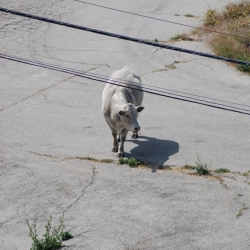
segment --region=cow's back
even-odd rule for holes
[[[143,95],[142,88],[141,80],[139,75],[127,67],[127,66],[113,73],[110,78],[103,91],[102,98],[102,107],[103,111],[111,104],[110,101],[115,94],[117,99],[121,96],[125,96],[125,98],[129,98],[127,102],[130,102],[137,106],[141,105],[143,99]],[[116,84],[120,84],[119,79],[121,81],[123,86],[121,87],[122,86],[113,85],[112,82]],[[131,89],[130,87],[135,88],[140,90]]]

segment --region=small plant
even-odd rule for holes
[[[182,167],[182,168],[189,169],[193,169],[191,170],[195,169],[195,167],[187,164]]]
[[[206,165],[198,165],[196,168],[197,173],[200,175],[209,175],[209,170],[208,170]]]
[[[119,164],[124,165],[122,164],[126,164],[133,168],[134,167],[136,167],[141,164],[141,162],[133,157],[129,158],[119,158],[119,161],[118,159]]]
[[[212,9],[209,9],[206,14],[205,17],[205,21],[204,25],[207,26],[215,26],[219,24],[219,21],[217,17],[217,13],[216,10]]]
[[[76,159],[83,160],[95,161],[99,161],[99,160],[92,157],[86,156],[88,157],[78,157],[77,155]]]
[[[154,42],[159,42],[157,38],[156,39],[155,37]]]
[[[134,157],[130,158],[129,157],[128,164],[131,168],[132,167],[136,167],[140,164],[139,163]]]
[[[196,167],[195,168],[198,174],[201,175],[209,175],[210,173],[208,169],[207,168],[208,165],[206,164],[201,163],[201,160],[199,156],[198,155],[196,163]]]
[[[52,216],[50,216],[50,218],[45,226],[46,231],[45,232],[42,239],[39,239],[36,230],[36,225],[30,225],[28,220],[26,221],[29,228],[29,235],[32,239],[33,241],[32,246],[30,250],[53,250],[60,249],[62,246],[62,241],[65,240],[69,239],[73,237],[69,232],[65,232],[64,229],[64,224],[63,217],[64,216],[60,217],[60,223],[58,227],[54,227],[52,228],[51,224]]]
[[[219,168],[214,171],[217,173],[226,173],[230,172],[228,169],[224,168]]]
[[[250,174],[250,171],[243,173],[243,176],[247,176],[247,178]]]
[[[111,159],[103,159],[99,161],[102,163],[113,163],[115,161]]]
[[[242,65],[238,64],[237,69],[243,72],[250,72],[250,66],[244,65]],[[250,63],[250,54],[247,58],[247,56],[241,56],[240,59],[244,61],[246,61]]]
[[[188,34],[182,33],[184,34],[180,34],[170,38],[172,39],[170,40],[177,41],[191,41],[195,40],[188,35]]]
[[[61,232],[62,241],[66,241],[74,237],[72,235],[71,233],[66,231],[67,232],[62,231],[64,232]]]
[[[183,16],[188,17],[196,17],[194,15],[190,14],[186,14]]]
[[[120,165],[127,164],[128,162],[128,158],[119,158],[118,162],[119,162]]]

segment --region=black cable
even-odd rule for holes
[[[244,37],[227,33],[220,32],[207,29],[199,27],[188,25],[176,22],[170,21],[163,19],[152,17],[136,13],[122,10],[105,6],[91,3],[79,0],[74,0],[74,1],[83,3],[85,4],[94,6],[106,9],[111,10],[128,14],[142,17],[155,20],[169,23],[173,24],[187,27],[192,28],[203,30],[207,32],[211,32],[225,35],[230,36],[231,36],[244,39],[249,39],[248,37]]]
[[[105,83],[110,82],[108,83],[113,85],[120,86],[125,86],[131,89],[138,90],[136,91],[141,91],[159,96],[170,98],[177,100],[185,101],[191,103],[198,104],[219,109],[233,112],[248,115],[250,115],[250,110],[246,110],[235,107],[234,106],[232,110],[230,107],[222,107],[223,105],[216,103],[216,104],[205,101],[191,100],[187,98],[182,98],[180,97],[167,94],[154,92],[144,88],[139,88],[134,86],[134,85],[126,83],[126,85],[120,84],[122,83],[118,80],[111,79],[104,76],[102,77],[104,78],[98,77],[94,77],[87,73],[83,73],[72,69],[54,65],[32,60],[14,56],[7,55],[2,53],[0,53],[0,58],[2,58],[22,63],[35,66],[41,67],[58,71],[70,74],[88,79]],[[129,85],[131,86],[126,86]],[[1,108],[0,111],[2,110]]]
[[[55,24],[64,26],[75,29],[82,30],[94,33],[111,37],[119,38],[120,39],[134,42],[148,45],[156,47],[178,51],[185,53],[201,56],[214,59],[223,60],[229,62],[237,63],[238,64],[250,66],[250,62],[219,56],[214,55],[195,51],[181,48],[159,43],[131,37],[104,31],[90,28],[59,21],[38,16],[25,13],[0,7],[0,11],[16,15],[33,19],[41,21]]]
[[[222,103],[227,103],[233,104],[238,106],[242,106],[249,107],[250,109],[250,106],[221,100],[216,99],[202,96],[194,95],[182,92],[172,90],[153,86],[148,85],[144,84],[143,87],[144,92],[149,91],[155,92],[153,93],[156,94],[166,94],[177,97],[185,98],[185,100],[189,100],[210,104],[223,106],[223,107],[236,109],[238,110],[250,112],[250,110],[227,105]],[[77,76],[81,76],[84,74],[85,78],[89,77],[89,79],[99,80],[103,82],[111,81],[122,86],[135,88],[134,84],[131,84],[125,81],[119,79],[108,77],[106,77],[102,75],[85,72],[79,71],[72,69],[65,68],[60,66],[49,64],[28,59],[20,58],[16,57],[16,59],[20,59],[20,61],[24,61],[31,63],[32,65],[36,65],[37,63],[42,66],[52,69],[67,73],[69,73]],[[208,99],[215,101],[223,102],[221,103],[208,101],[209,100],[204,100],[195,98],[190,96],[194,96],[196,97]],[[4,56],[11,57],[11,56],[4,54],[2,54],[3,58]],[[181,93],[182,95],[178,94],[174,94],[177,93]],[[191,95],[189,96],[185,96],[186,94]],[[176,92],[172,93],[168,91]]]
[[[247,107],[250,108],[250,105],[241,104],[233,102],[221,100],[214,98],[203,96],[198,95],[185,92],[184,92],[173,90],[166,88],[154,86],[148,85],[144,83],[143,86],[143,87],[147,89],[152,90],[159,92],[166,93],[174,95],[180,96],[182,95],[177,95],[179,94],[188,95],[190,96],[185,96],[183,97],[192,99],[196,100],[200,100],[192,97],[204,98],[209,100],[221,102],[225,103],[232,104],[239,106]],[[112,79],[115,81],[117,81],[117,79],[110,77],[108,77],[108,78],[102,75],[98,74],[88,73],[88,74],[100,77],[103,77],[107,80]],[[210,101],[203,100],[201,101],[208,102]],[[171,91],[175,93],[168,92],[166,91]],[[121,83],[122,83],[120,79],[119,81]],[[221,104],[221,105],[226,106],[226,105]],[[178,94],[174,94],[177,93],[179,93]],[[229,105],[228,107],[230,107]]]

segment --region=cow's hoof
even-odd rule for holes
[[[138,138],[138,134],[137,133],[133,133],[131,136],[131,138],[135,138],[133,139]]]
[[[125,153],[121,153],[121,152],[116,155],[120,158],[122,157],[125,157]]]
[[[115,148],[115,146],[112,150],[112,152],[118,152],[118,148]]]
[[[120,137],[119,138],[118,136],[117,141],[120,142]]]

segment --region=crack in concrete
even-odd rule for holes
[[[180,62],[175,61],[174,63],[168,65],[164,65],[165,68],[160,69],[151,71],[151,72],[140,75],[142,76],[149,75],[155,73],[166,71],[176,69],[176,66],[174,64],[178,63],[182,63],[182,61]]]
[[[96,169],[97,171],[97,167],[93,167],[92,170],[93,170],[92,175],[92,177],[90,183],[84,187],[80,196],[72,203],[65,209],[63,210],[63,214],[64,213],[77,203],[84,195],[87,188],[89,188],[94,183],[97,172]]]
[[[40,90],[26,97],[25,97],[18,101],[2,108],[0,110],[1,111],[5,110],[9,108],[13,107],[13,106],[23,102],[36,95],[42,93],[42,92],[54,87],[71,79],[75,77],[76,76],[71,76],[67,78],[51,85]]]

